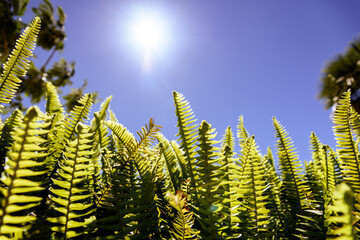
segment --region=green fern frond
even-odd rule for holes
[[[350,118],[354,115],[353,109],[350,104],[350,91],[347,91],[339,101],[338,105],[333,118],[333,121],[335,125],[333,128],[337,144],[340,161],[340,165],[345,176],[344,179],[352,188],[355,193],[360,193],[360,167],[359,152],[358,147],[355,141],[351,128],[351,122]]]
[[[186,166],[186,160],[183,152],[178,144],[175,140],[172,140],[170,143],[171,146],[174,152],[176,158],[181,170],[181,176],[183,180],[188,179],[188,174]]]
[[[109,177],[110,186],[106,195],[104,195],[98,205],[98,219],[97,224],[99,228],[99,235],[106,237],[106,236],[110,239],[124,239],[133,236],[137,228],[137,221],[136,217],[140,212],[142,203],[139,197],[140,187],[136,172],[136,169],[132,161],[124,161],[120,159],[115,162],[122,162],[117,167],[108,173]]]
[[[105,150],[106,151],[110,144],[110,139],[107,128],[104,123],[106,119],[107,115],[107,111],[109,107],[112,96],[106,98],[103,103],[102,103],[98,112],[94,113],[94,117],[91,122],[91,129],[94,133],[94,147],[93,149],[95,153],[94,156],[95,163],[94,161],[95,172],[96,178],[99,178],[101,174],[101,168],[103,171],[106,163],[102,156]],[[106,178],[106,173],[102,175]],[[100,183],[99,180],[95,182]]]
[[[92,94],[88,93],[90,94],[86,94],[78,101],[78,105],[75,106],[73,110],[71,110],[70,114],[67,118],[65,122],[65,130],[63,139],[66,141],[67,140],[73,140],[75,132],[76,126],[80,123],[84,122],[88,117],[90,110],[92,106]]]
[[[10,117],[6,120],[2,127],[0,135],[0,177],[4,169],[5,158],[8,151],[13,144],[13,139],[11,135],[13,129],[21,124],[23,117],[23,115],[21,111],[16,109],[17,110],[14,110]]]
[[[27,70],[28,70],[30,62],[28,59],[32,55],[32,51],[34,50],[37,37],[40,27],[41,21],[39,17],[35,17],[30,26],[25,29],[16,43],[15,48],[10,55],[7,61],[3,67],[3,72],[0,78],[0,108],[2,108],[1,103],[9,103],[17,90],[21,82],[19,78],[25,76]]]
[[[275,168],[274,157],[272,152],[271,147],[268,147],[265,155],[264,156],[268,163]]]
[[[351,116],[350,120],[352,129],[354,133],[356,139],[359,139],[360,137],[360,114],[358,112],[357,113],[353,107],[350,109],[351,115]]]
[[[237,137],[239,141],[239,145],[242,146],[242,145],[246,140],[249,136],[249,134],[247,130],[246,130],[244,125],[243,116],[241,116],[243,115],[239,116],[237,128]]]
[[[53,215],[47,219],[52,225],[51,230],[56,232],[65,239],[87,234],[89,225],[96,219],[94,214],[95,208],[92,199],[92,192],[91,187],[93,184],[91,178],[93,171],[92,160],[93,156],[92,145],[93,141],[92,137],[93,133],[86,133],[85,129],[78,124],[73,135],[77,135],[75,140],[68,143],[63,159],[59,163],[57,174],[52,180],[53,185],[50,189],[51,194],[50,197],[54,211]]]
[[[221,141],[221,148],[222,156],[220,164],[223,166],[221,170],[222,174],[222,181],[224,181],[221,186],[223,189],[224,193],[223,197],[224,199],[223,203],[225,207],[224,207],[223,211],[225,218],[222,224],[224,227],[224,234],[228,237],[232,236],[231,230],[232,226],[231,217],[231,181],[230,177],[231,171],[231,163],[235,160],[233,159],[234,151],[234,146],[235,146],[233,133],[230,126],[228,126],[225,131],[225,132]]]
[[[142,127],[141,131],[138,131],[137,133],[139,137],[139,140],[137,141],[139,148],[141,148],[145,149],[151,145],[153,144],[156,139],[156,135],[159,130],[160,130],[161,126],[155,124],[153,118],[150,118],[149,123]]]
[[[195,178],[194,174],[195,170],[194,168],[195,164],[195,160],[194,158],[196,154],[195,150],[196,148],[197,136],[198,138],[196,129],[198,125],[195,124],[196,120],[193,112],[190,105],[183,95],[174,91],[173,96],[175,107],[175,111],[177,118],[177,125],[179,132],[176,136],[179,136],[180,146],[184,153],[185,158],[186,158],[188,173],[191,180],[191,185],[193,189],[195,197],[197,194],[195,184]]]
[[[196,206],[193,206],[198,220],[201,225],[200,235],[204,238],[209,239],[221,239],[220,222],[223,217],[221,213],[223,206],[223,196],[222,198],[223,191],[220,187],[221,176],[220,167],[217,163],[220,157],[219,148],[215,147],[218,142],[214,140],[216,134],[214,129],[204,120],[199,127],[198,152],[196,159],[196,186],[199,198],[195,199]]]
[[[198,239],[198,236],[199,232],[193,228],[194,222],[194,216],[187,206],[186,197],[183,193],[179,191],[176,195],[172,195],[169,191],[167,195],[170,200],[170,203],[176,211],[176,215],[173,221],[173,228],[171,232],[172,235],[174,239],[182,240],[189,239]]]
[[[290,214],[287,216],[290,218],[285,221],[286,225],[285,228],[288,234],[294,234],[295,230],[295,225],[297,221],[297,215],[302,215],[306,207],[306,195],[310,194],[309,191],[307,184],[306,186],[305,178],[302,172],[302,165],[297,153],[294,148],[293,142],[289,136],[285,129],[276,118],[273,118],[273,122],[275,130],[275,134],[278,139],[276,144],[280,167],[283,184],[282,187],[282,201],[284,206],[284,210],[287,210]]]
[[[266,228],[270,223],[270,210],[265,207],[269,201],[269,196],[266,190],[269,186],[265,177],[266,175],[265,165],[257,149],[254,137],[250,137],[246,141],[242,143],[244,155],[241,156],[244,158],[249,158],[246,160],[247,164],[244,167],[243,171],[239,172],[239,187],[237,190],[237,194],[242,200],[239,204],[247,210],[240,212],[238,216],[242,222],[241,227],[243,231],[244,237],[252,239],[256,238],[263,239],[269,237],[270,232],[266,232]]]
[[[137,147],[138,147],[137,142],[135,138],[132,133],[128,131],[126,127],[125,128],[122,124],[112,121],[106,121],[105,124],[108,128],[109,127],[112,132],[117,138],[117,139],[123,147],[124,145],[124,151],[119,153],[120,154],[121,154],[123,159],[126,160],[130,159],[135,152]]]
[[[265,191],[264,195],[269,195],[268,202],[266,208],[270,210],[269,215],[271,218],[270,222],[268,229],[273,229],[271,231],[274,235],[275,239],[281,239],[283,232],[284,221],[283,217],[284,211],[280,196],[281,196],[281,192],[282,182],[281,182],[274,164],[274,160],[272,152],[270,147],[268,146],[266,155],[262,158],[265,166],[266,171],[265,175],[265,179],[269,185],[269,186]]]
[[[329,238],[334,239],[340,239],[353,240],[357,239],[355,233],[355,228],[353,224],[354,222],[354,217],[352,213],[353,207],[353,194],[351,188],[344,183],[342,183],[336,187],[334,194],[334,203],[331,207],[331,209],[334,214],[327,219],[327,225],[329,225],[329,229],[327,233]]]
[[[112,100],[112,96],[107,97],[105,100],[104,100],[100,106],[100,110],[97,113],[100,120],[102,121],[106,120],[107,114],[108,109],[109,111],[110,101]]]
[[[52,115],[56,113],[64,113],[64,109],[61,103],[56,89],[52,83],[50,82],[46,82],[46,113],[49,113],[47,114]]]
[[[159,144],[159,148],[161,149],[161,153],[164,159],[166,172],[169,177],[170,181],[169,180],[170,184],[169,185],[171,186],[172,192],[176,192],[180,189],[182,180],[180,177],[179,167],[178,166],[176,156],[168,140],[160,133],[159,132],[156,136],[158,140]]]
[[[1,179],[2,184],[0,188],[2,197],[1,199],[0,220],[0,236],[11,235],[16,233],[18,234],[23,232],[30,227],[31,222],[37,219],[35,215],[31,214],[31,209],[38,205],[42,199],[37,192],[44,190],[43,181],[40,176],[46,173],[44,166],[44,162],[38,160],[47,155],[45,147],[41,146],[45,141],[41,136],[47,133],[47,130],[43,130],[48,126],[43,122],[44,116],[37,107],[31,107],[28,111],[22,123],[15,127],[12,135],[14,143],[11,149],[7,154],[7,158],[5,164],[5,170]]]

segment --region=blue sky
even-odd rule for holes
[[[277,117],[290,134],[300,154],[300,160],[308,160],[311,156],[309,148],[309,138],[311,131],[315,132],[323,143],[335,146],[332,130],[332,124],[329,118],[330,110],[325,110],[324,103],[317,98],[320,88],[321,72],[325,65],[339,53],[343,53],[348,45],[360,32],[360,2],[356,0],[339,1],[331,0],[304,1],[268,0],[251,1],[247,0],[228,1],[212,0],[153,1],[107,0],[68,1],[52,0],[54,6],[61,5],[67,14],[66,29],[67,37],[62,57],[76,62],[75,86],[80,86],[85,77],[88,81],[88,91],[98,91],[102,99],[113,94],[111,106],[120,122],[135,134],[151,117],[155,117],[155,122],[163,127],[162,132],[168,139],[174,139],[177,132],[172,91],[182,92],[191,104],[199,123],[205,119],[216,128],[219,140],[229,124],[235,133],[238,117],[243,114],[246,127],[254,136],[263,154],[270,145],[274,151],[275,140],[271,117]],[[161,53],[153,57],[149,69],[144,70],[144,54],[134,46],[129,46],[127,25],[137,11],[155,13],[162,17],[168,28],[168,34],[171,39]],[[31,0],[30,6],[37,5],[39,1]]]

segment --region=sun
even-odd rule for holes
[[[174,27],[173,16],[169,15],[167,11],[162,7],[158,5],[140,5],[136,4],[129,9],[124,16],[122,36],[127,40],[124,41],[126,49],[132,58],[140,62],[143,73],[150,73],[167,63],[174,50]]]
[[[161,54],[166,47],[169,40],[167,27],[166,22],[158,13],[148,12],[140,12],[133,17],[128,26],[129,30],[129,40],[133,46],[135,48],[147,54]]]

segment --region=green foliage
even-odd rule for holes
[[[277,159],[269,147],[263,156],[258,149],[255,138],[246,130],[242,115],[238,118],[237,138],[229,126],[220,141],[216,140],[216,130],[205,120],[198,126],[193,112],[182,94],[173,92],[179,139],[171,142],[159,132],[161,127],[155,124],[152,118],[135,136],[117,120],[110,108],[111,97],[107,98],[89,120],[93,98],[91,93],[83,95],[70,113],[66,115],[54,84],[46,82],[47,100],[44,113],[36,106],[31,107],[25,115],[21,110],[16,110],[0,124],[0,161],[1,165],[0,198],[0,239],[355,239],[359,237],[360,199],[360,168],[359,155],[360,117],[350,105],[350,91],[344,94],[334,115],[334,131],[337,144],[336,150],[321,143],[315,133],[311,133],[310,140],[312,158],[302,165],[289,134],[276,118],[272,119],[276,137]],[[6,75],[2,75],[2,103],[11,101],[20,80],[15,76],[24,74],[27,62],[24,57],[31,55],[38,28],[37,18],[31,26],[25,31],[5,68]],[[21,55],[23,46],[27,49],[25,55]],[[23,38],[27,34],[32,37]]]
[[[26,72],[29,67],[30,62],[28,59],[32,54],[36,42],[36,38],[40,28],[40,18],[36,17],[30,25],[24,31],[17,42],[14,50],[13,50],[3,68],[3,72],[0,78],[0,103],[9,103],[13,97],[18,88],[21,81],[19,78],[25,76]],[[4,106],[0,105],[0,109]]]
[[[328,62],[323,72],[323,75],[321,79],[322,83],[321,90],[319,97],[325,100],[326,108],[329,108],[337,105],[343,94],[350,89],[353,95],[351,101],[353,106],[358,113],[360,110],[360,101],[358,95],[360,87],[360,67],[359,63],[360,55],[360,39],[357,38],[349,44],[344,54],[338,54],[332,61]]]
[[[75,73],[75,62],[67,60],[63,58],[56,59],[56,53],[61,53],[65,46],[64,42],[66,37],[65,27],[66,15],[64,11],[60,6],[54,7],[50,0],[43,0],[39,2],[37,7],[30,9],[27,7],[29,0],[1,0],[0,5],[0,65],[4,63],[10,52],[15,47],[17,38],[26,25],[22,20],[22,16],[27,12],[31,11],[42,20],[41,30],[38,35],[37,45],[44,50],[44,52],[49,54],[47,58],[38,58],[42,65],[36,66],[31,62],[26,76],[17,76],[23,81],[17,83],[18,87],[16,95],[6,107],[5,111],[9,111],[18,108],[23,111],[29,106],[24,106],[24,97],[28,97],[32,103],[37,103],[44,99],[46,95],[46,82],[51,82],[55,87],[60,88],[68,86],[73,84],[72,79]],[[82,87],[72,88],[70,93],[62,97],[66,100],[66,110],[70,111],[76,104],[83,94],[86,83],[86,79]],[[52,60],[56,61],[50,67],[49,64]],[[96,98],[97,94],[95,91],[92,97]]]

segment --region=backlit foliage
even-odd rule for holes
[[[272,119],[277,140],[274,155],[270,147],[265,154],[261,153],[253,135],[246,129],[243,117],[239,116],[236,138],[230,126],[226,129],[221,140],[217,140],[217,133],[210,123],[204,121],[198,123],[189,103],[181,93],[173,92],[175,111],[178,121],[178,141],[169,141],[160,131],[161,127],[155,124],[152,118],[135,136],[117,120],[110,108],[111,97],[106,99],[91,120],[92,94],[87,94],[82,97],[75,108],[67,115],[59,99],[55,86],[47,82],[47,100],[44,113],[36,106],[30,107],[26,113],[16,110],[0,123],[0,175],[0,239],[355,239],[359,237],[360,199],[360,175],[359,148],[360,118],[350,105],[350,91],[344,94],[334,115],[334,131],[337,145],[334,149],[322,143],[313,132],[310,137],[311,159],[303,164],[289,135],[277,118]],[[39,28],[40,20],[36,18],[17,43],[16,49],[4,67],[0,84],[0,103],[6,103],[12,99],[18,85],[17,75],[23,75]]]

